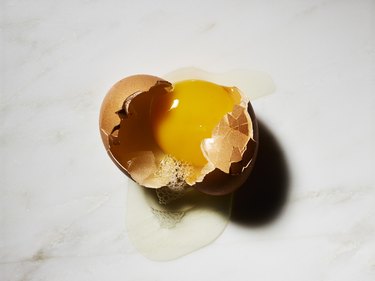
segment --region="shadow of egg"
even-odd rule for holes
[[[259,145],[257,158],[252,173],[242,186],[234,193],[231,220],[237,223],[250,226],[263,226],[273,221],[282,211],[286,203],[289,191],[289,172],[287,163],[281,147],[275,137],[262,121],[258,119],[259,133]]]

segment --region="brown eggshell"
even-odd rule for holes
[[[114,162],[125,174],[131,178],[129,174],[112,153],[110,149],[110,138],[113,131],[120,123],[120,119],[117,112],[122,109],[125,101],[128,97],[134,94],[148,91],[160,81],[167,82],[161,78],[149,75],[135,75],[123,79],[113,85],[105,97],[101,106],[99,122],[101,136],[104,146],[110,157]],[[251,172],[254,165],[256,155],[258,146],[258,128],[254,112],[250,103],[248,103],[248,112],[252,121],[253,133],[253,138],[248,142],[246,151],[245,151],[241,161],[236,163],[232,163],[230,169],[230,174],[226,174],[218,169],[216,169],[206,175],[202,182],[197,183],[193,186],[203,193],[211,195],[223,195],[231,193],[242,185]],[[243,168],[248,165],[244,170]],[[251,158],[250,164],[248,164]]]
[[[110,150],[109,138],[111,134],[113,129],[121,122],[117,113],[122,107],[126,99],[134,93],[147,91],[159,81],[166,81],[158,77],[149,75],[134,75],[125,78],[119,81],[113,85],[103,100],[100,112],[99,123],[100,132],[101,136],[104,146],[108,153],[108,154],[113,161],[126,175],[130,177],[129,173],[125,170],[123,166],[119,163]]]
[[[111,133],[114,127],[119,124],[119,116],[115,113],[122,108],[124,101],[131,95],[138,92],[148,91],[151,87],[155,85],[157,81],[165,81],[158,77],[153,76],[149,75],[133,75],[135,76],[130,76],[123,79],[114,84],[105,97],[102,103],[99,120],[99,124],[102,140],[106,149],[109,150],[109,142],[108,137]]]
[[[254,166],[258,149],[259,137],[258,126],[254,111],[249,101],[248,106],[248,112],[250,116],[252,122],[253,128],[253,140],[250,140],[247,145],[247,148],[243,156],[243,160],[237,163],[233,163],[231,167],[231,173],[233,169],[234,170],[241,170],[243,166],[241,162],[248,163],[249,159],[251,159],[250,164],[241,173],[227,174],[218,169],[216,169],[210,173],[206,175],[203,181],[195,184],[195,188],[203,193],[211,195],[225,195],[231,193],[240,187],[246,180],[250,174]]]

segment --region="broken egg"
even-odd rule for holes
[[[126,226],[129,239],[140,254],[152,260],[163,261],[171,260],[195,251],[214,241],[223,232],[229,221],[232,203],[232,192],[242,184],[252,169],[257,151],[258,134],[255,116],[247,97],[231,85],[239,85],[252,99],[273,93],[275,88],[270,76],[265,73],[249,70],[234,70],[223,73],[214,73],[191,67],[177,69],[164,75],[164,79],[148,75],[136,75],[121,80],[111,88],[103,102],[100,114],[100,129],[102,140],[109,155],[119,168],[133,180],[127,183]]]
[[[149,188],[158,189],[166,186],[172,189],[176,189],[187,186],[209,195],[222,195],[231,193],[242,185],[250,173],[254,164],[258,143],[258,135],[257,124],[253,110],[247,97],[236,87],[222,86],[205,80],[183,80],[173,84],[161,78],[148,75],[134,75],[121,80],[112,87],[103,101],[100,114],[100,132],[105,147],[110,157],[122,171],[140,185]]]

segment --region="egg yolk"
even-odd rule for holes
[[[210,138],[213,130],[218,124],[225,114],[232,111],[234,105],[239,102],[231,89],[226,87],[220,86],[210,82],[198,80],[187,80],[173,84],[173,90],[156,95],[151,104],[151,119],[152,127],[156,142],[163,151],[179,160],[190,164],[197,167],[203,167],[207,162],[201,150],[201,142],[206,138]]]

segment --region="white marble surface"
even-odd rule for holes
[[[375,2],[371,0],[259,1],[51,1],[41,0],[31,1],[3,0],[1,5],[0,193],[0,280],[24,281],[41,280],[332,280],[375,280],[375,181],[374,177],[375,39]],[[225,71],[235,68],[248,68],[266,71],[274,78],[277,88],[275,94],[253,101],[256,113],[277,139],[285,154],[290,176],[287,199],[281,213],[272,222],[258,226],[230,222],[222,236],[212,244],[194,253],[171,262],[152,262],[140,255],[129,241],[125,227],[125,205],[127,180],[111,162],[102,147],[98,131],[98,110],[104,94],[113,83],[125,76],[137,73],[160,75],[177,68],[192,65],[211,71]]]

